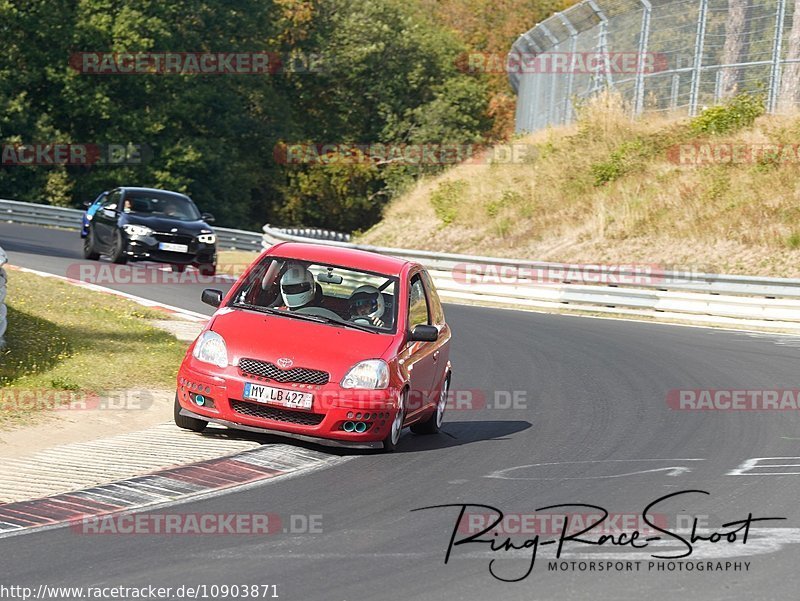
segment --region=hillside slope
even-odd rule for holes
[[[738,97],[724,107],[713,107],[694,119],[653,117],[633,122],[625,115],[617,97],[603,96],[582,107],[577,125],[543,131],[515,141],[533,145],[532,159],[514,163],[461,164],[436,177],[425,179],[386,208],[382,221],[358,238],[363,243],[485,255],[580,263],[619,263],[642,262],[698,268],[709,271],[800,277],[800,116],[763,116],[759,98]]]

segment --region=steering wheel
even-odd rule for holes
[[[314,315],[331,318],[337,320],[342,320],[341,316],[330,310],[320,307],[302,307],[294,312],[304,314]]]

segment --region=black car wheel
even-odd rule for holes
[[[91,260],[95,260],[99,259],[100,255],[95,249],[95,245],[94,236],[93,230],[89,227],[87,236],[83,239],[83,255],[85,259]]]
[[[127,261],[127,257],[125,254],[125,247],[122,235],[119,230],[115,230],[114,235],[114,239],[111,250],[110,259],[117,264],[125,264]]]
[[[198,266],[199,274],[206,276],[216,276],[216,264],[202,264]]]

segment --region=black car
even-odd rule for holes
[[[214,275],[216,271],[216,235],[207,222],[213,222],[213,215],[200,212],[192,200],[184,194],[163,190],[146,188],[122,187],[108,192],[100,206],[92,216],[84,242],[84,258],[96,260],[101,254],[106,255],[114,262],[122,264],[128,261],[146,260],[171,264],[174,271],[183,271],[187,265],[193,265],[206,275]]]

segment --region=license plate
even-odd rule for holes
[[[253,400],[261,403],[278,405],[290,408],[295,408],[310,409],[312,406],[313,394],[292,390],[281,389],[247,382],[244,387],[244,399]]]
[[[165,251],[185,253],[189,252],[188,251],[188,245],[179,244],[171,243],[165,243],[161,242],[163,243],[159,243],[159,249]]]

